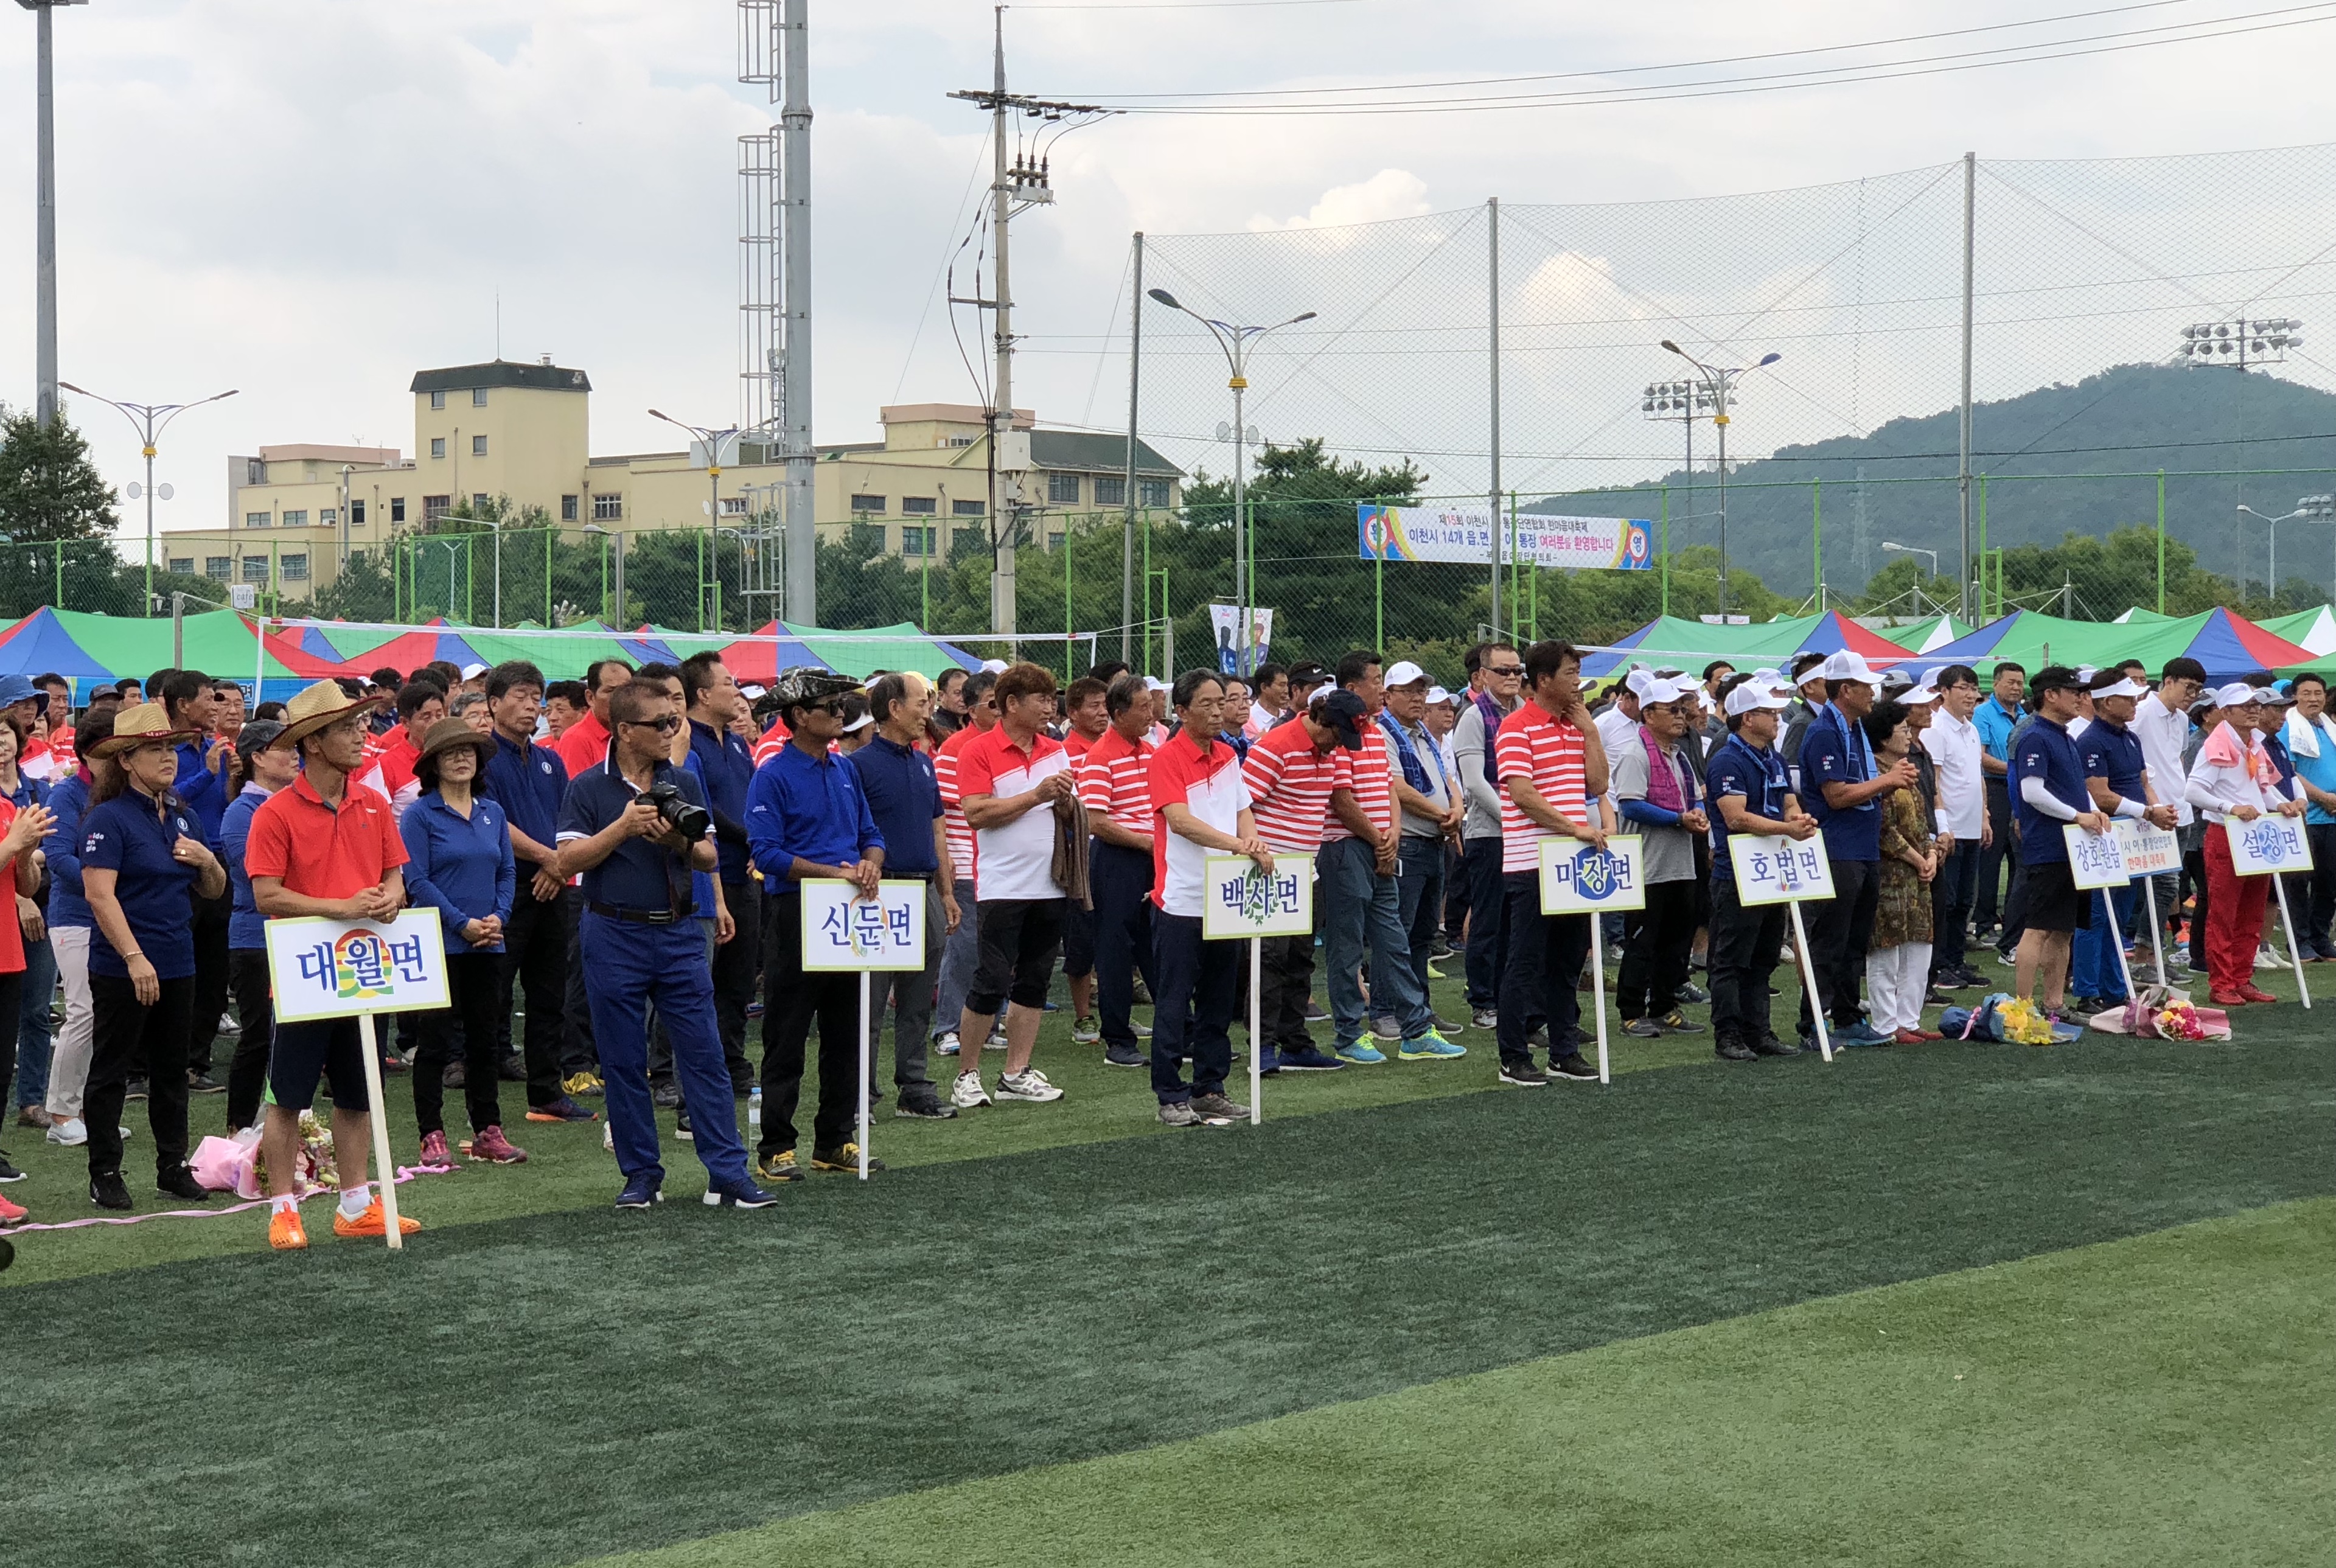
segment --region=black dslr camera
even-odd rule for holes
[[[644,797],[654,805],[664,823],[692,844],[703,839],[712,827],[712,817],[707,810],[685,799],[675,784],[667,781],[656,783],[647,791]]]

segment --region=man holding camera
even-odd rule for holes
[[[653,998],[672,1040],[676,1069],[689,1104],[715,1109],[697,1117],[694,1147],[709,1174],[706,1204],[757,1209],[775,1201],[748,1175],[713,1008],[692,876],[716,866],[712,822],[696,779],[669,761],[683,719],[672,696],[650,685],[627,683],[608,695],[613,739],[605,759],[573,779],[564,800],[558,834],[560,874],[581,876],[580,958],[619,1167],[627,1182],[616,1203],[619,1208],[647,1208],[662,1199],[663,1171],[647,1069],[646,1009]]]

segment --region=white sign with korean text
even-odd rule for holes
[[[2227,816],[2224,821],[2234,873],[2242,877],[2302,872],[2312,869],[2312,856],[2302,818],[2267,813],[2248,823]]]
[[[450,1005],[441,917],[435,909],[408,909],[389,924],[310,917],[269,919],[264,928],[277,1021],[297,1023],[379,1013],[439,1009]]]
[[[1785,836],[1730,833],[1727,839],[1739,905],[1746,907],[1827,900],[1835,896],[1830,864],[1821,836],[1799,842]]]
[[[2121,851],[2126,871],[2132,877],[2177,872],[2181,866],[2180,839],[2175,831],[2158,828],[2140,819],[2117,818],[2113,828]]]
[[[1314,857],[1309,854],[1276,852],[1272,873],[1262,872],[1246,855],[1210,854],[1204,859],[1203,940],[1220,940],[1309,935],[1313,929]]]
[[[875,899],[861,899],[856,885],[841,879],[813,879],[802,881],[802,966],[809,972],[920,970],[924,968],[924,921],[928,884],[919,880],[881,880]]]
[[[2068,852],[2073,885],[2079,891],[2125,886],[2130,880],[2119,839],[2113,832],[2096,834],[2073,823],[2063,826],[2063,835]]]
[[[1646,907],[1642,857],[1643,840],[1636,835],[1609,836],[1603,850],[1571,838],[1542,840],[1540,846],[1540,883],[1542,912],[1545,915],[1631,911]]]

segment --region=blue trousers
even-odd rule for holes
[[[619,1171],[629,1180],[645,1173],[663,1179],[655,1110],[647,1080],[647,1009],[653,1001],[673,1044],[676,1074],[686,1103],[700,1108],[693,1122],[696,1152],[716,1184],[736,1184],[747,1180],[745,1155],[733,1105],[733,1089],[716,1027],[706,940],[694,919],[663,926],[621,922],[588,910],[579,920],[579,952]]]
[[[1430,994],[1429,957],[1435,938],[1441,929],[1445,870],[1444,840],[1407,834],[1400,840],[1397,868],[1398,920],[1406,934],[1411,970],[1423,999]],[[1371,978],[1375,989],[1381,984],[1375,964]]]
[[[1202,940],[1201,918],[1173,915],[1155,909],[1152,923],[1156,984],[1152,1057],[1152,1085],[1161,1104],[1184,1103],[1195,1096],[1222,1092],[1231,1064],[1229,1027],[1244,990],[1249,950],[1246,940]],[[1188,1051],[1193,1062],[1192,1085],[1184,1082],[1180,1058]]]
[[[1156,959],[1151,895],[1154,869],[1150,855],[1096,839],[1091,844],[1090,885],[1094,906],[1094,945],[1101,1036],[1106,1045],[1135,1046],[1131,1017],[1134,977],[1140,970],[1155,1001],[1162,994]]]
[[[2092,925],[2073,934],[2068,989],[2071,994],[2121,1001],[2127,996],[2118,954],[2103,912],[2104,901],[2116,911],[2117,930],[2129,940],[2134,936],[2133,912],[2138,895],[2133,883],[2122,888],[2093,891]]]
[[[1418,1037],[1433,1028],[1433,1018],[1409,963],[1408,939],[1400,920],[1398,878],[1377,874],[1372,847],[1360,839],[1350,838],[1326,842],[1319,851],[1319,924],[1323,938],[1337,1045],[1346,1047],[1360,1039],[1368,1025],[1358,971],[1368,954],[1381,989],[1372,1004],[1381,1017],[1395,1016],[1406,1040]]]
[[[47,1094],[52,1054],[51,1007],[57,982],[56,957],[49,938],[24,943],[25,964],[18,1034],[16,1098],[19,1109],[44,1104]]]

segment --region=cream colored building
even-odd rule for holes
[[[504,496],[517,508],[537,507],[563,528],[616,532],[706,527],[712,507],[738,528],[775,509],[785,470],[751,436],[713,472],[701,443],[687,451],[590,457],[588,376],[550,362],[500,362],[419,372],[414,379],[415,451],[336,445],[276,445],[229,460],[230,504],[223,528],[164,532],[159,563],[300,599],[333,579],[345,549],[377,549],[401,531],[431,524],[468,502],[474,509]],[[984,410],[973,404],[920,404],[881,408],[882,440],[817,447],[813,515],[824,540],[858,526],[871,545],[908,559],[945,558],[963,530],[987,537],[990,456]],[[1020,410],[1003,457],[1019,473],[1031,541],[1051,550],[1079,518],[1123,513],[1127,502],[1124,436],[1039,429],[1034,413]],[[1163,517],[1182,504],[1181,472],[1146,444],[1137,443],[1135,501],[1140,511]]]

